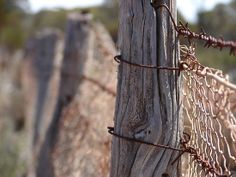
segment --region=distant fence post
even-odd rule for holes
[[[54,114],[49,128],[46,135],[46,139],[40,151],[40,155],[39,162],[36,173],[38,177],[51,177],[55,176],[54,168],[52,160],[52,153],[57,137],[59,129],[58,125],[63,109],[71,103],[78,92],[79,85],[81,81],[84,64],[87,58],[88,52],[89,36],[91,29],[91,15],[87,14],[80,14],[74,13],[69,15],[67,26],[65,33],[65,46],[63,59],[61,64],[60,77],[60,82],[58,88],[58,94],[57,101]]]
[[[25,112],[27,121],[27,128],[29,131],[30,136],[29,149],[31,157],[30,159],[28,172],[29,176],[34,176],[36,167],[38,162],[39,154],[40,149],[43,143],[45,138],[46,132],[51,122],[56,100],[56,92],[53,88],[57,83],[57,77],[55,71],[55,64],[59,59],[57,54],[63,49],[61,49],[62,39],[61,41],[62,36],[61,32],[55,29],[46,29],[37,33],[37,35],[29,41],[26,48],[24,64],[23,77],[23,83],[25,98],[27,103]]]
[[[167,145],[171,147],[178,147],[181,134],[181,121],[179,115],[180,109],[179,92],[178,71],[150,69],[134,66],[121,61],[119,66],[118,79],[114,132],[120,135],[153,143]],[[138,1],[128,0],[120,0],[120,16],[119,39],[119,46],[121,53],[121,59],[134,63],[148,65],[178,67],[178,43],[173,26],[171,22],[168,14],[164,8],[160,8],[155,12],[149,1],[137,0]],[[132,142],[121,138],[113,137],[112,146],[112,155],[110,177],[157,177],[168,176],[173,177],[180,176],[180,170],[178,161],[171,165],[179,153],[171,150],[149,146],[141,143]],[[176,17],[176,5],[174,0],[164,0],[155,2],[158,4],[164,3],[169,7],[175,19]]]

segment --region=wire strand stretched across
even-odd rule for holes
[[[155,3],[151,3],[152,7],[155,9],[156,13],[158,9],[162,8],[162,7],[166,9],[173,24],[175,29],[178,34],[179,35],[183,36],[189,39],[189,40],[194,39],[205,41],[204,47],[210,48],[209,47],[217,48],[221,50],[224,48],[229,48],[230,50],[230,55],[236,55],[236,41],[228,40],[230,41],[225,40],[221,37],[222,38],[217,38],[207,34],[206,33],[203,29],[204,28],[201,28],[201,32],[199,33],[194,32],[189,29],[188,24],[187,22],[185,26],[181,21],[179,25],[176,24],[171,12],[169,8],[166,4],[155,5]]]
[[[141,64],[133,63],[129,61],[125,60],[121,58],[121,55],[118,55],[114,57],[114,59],[117,63],[121,63],[121,62],[134,66],[138,67],[151,69],[162,70],[173,70],[178,71],[182,69],[179,67],[172,67],[162,66],[146,65]]]

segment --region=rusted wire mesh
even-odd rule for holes
[[[188,177],[211,176],[213,177],[218,176],[235,176],[236,174],[232,171],[236,170],[236,121],[235,114],[236,114],[234,98],[236,94],[236,86],[229,82],[227,76],[222,73],[222,71],[204,66],[200,64],[195,56],[194,47],[189,47],[183,46],[181,49],[181,61],[184,68],[182,72],[183,86],[182,98],[184,122],[184,131],[191,136],[187,146],[196,150],[196,152],[191,154],[185,153],[182,161],[184,169],[182,176]]]

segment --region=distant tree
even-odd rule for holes
[[[53,28],[57,28],[63,31],[64,31],[65,28],[67,15],[68,11],[67,11],[64,9],[59,9],[51,11],[49,10],[42,10],[36,14],[32,17],[32,22],[30,30],[32,34],[33,33],[36,31],[42,30],[44,28],[48,27]]]
[[[213,9],[209,11],[205,11],[199,12],[198,16],[198,20],[197,24],[198,28],[194,30],[199,31],[202,26],[206,32],[211,35],[218,37],[223,37],[228,40],[236,40],[236,32],[235,34],[236,28],[236,0],[234,0],[230,2],[232,3],[226,4],[219,4]],[[213,67],[222,69],[226,72],[236,67],[235,58],[234,56],[229,56],[228,54],[229,50],[223,50],[223,52],[218,52],[213,49],[200,48],[198,44],[198,56],[202,64]]]
[[[1,16],[0,25],[0,45],[2,46],[6,46],[9,48],[16,48],[22,45],[24,39],[25,33],[25,22],[26,12],[29,8],[29,5],[28,0],[0,0],[0,18]]]
[[[1,15],[0,29],[2,28],[4,24],[8,22],[9,18],[9,16],[13,13],[19,12],[23,12],[27,9],[29,8],[28,0],[0,0],[0,17]]]
[[[207,32],[213,35],[217,35],[221,34],[223,36],[227,39],[236,39],[236,32],[235,34],[236,26],[236,0],[235,0],[230,3],[225,5],[223,4],[218,4],[213,10],[209,11],[200,12],[198,15],[198,26],[201,27],[205,27],[203,28],[207,30]]]
[[[91,12],[94,14],[95,19],[101,21],[105,26],[107,28],[115,42],[117,40],[118,22],[118,18],[119,0],[105,0],[102,6],[95,8],[93,8]]]
[[[104,0],[104,5],[114,6],[118,6],[119,0]]]

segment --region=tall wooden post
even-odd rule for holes
[[[61,65],[60,78],[60,82],[58,88],[58,96],[53,117],[49,127],[47,131],[45,140],[40,150],[39,154],[40,154],[37,168],[36,173],[38,177],[54,177],[55,173],[53,164],[52,159],[52,153],[57,137],[59,130],[59,122],[62,114],[63,108],[67,107],[73,100],[77,93],[82,77],[84,63],[87,58],[88,52],[89,39],[91,28],[91,17],[88,13],[88,15],[76,14],[70,14],[68,19],[65,37],[65,45],[64,54]]]
[[[36,36],[29,41],[26,47],[24,64],[23,65],[24,69],[22,71],[22,83],[26,102],[25,111],[26,121],[26,125],[29,136],[29,139],[27,147],[30,155],[28,165],[28,176],[35,176],[35,170],[38,164],[38,158],[42,158],[39,153],[46,137],[46,133],[52,119],[52,115],[54,111],[56,102],[57,92],[53,89],[57,86],[59,73],[57,72],[56,65],[62,58],[57,54],[62,51],[63,47],[62,42],[62,36],[61,32],[55,29],[45,29],[39,32],[38,32]]]
[[[157,70],[137,67],[121,62],[119,66],[117,93],[115,116],[115,133],[153,143],[167,145],[173,147],[178,147],[180,138],[181,128],[181,123],[179,115],[179,95],[178,72],[166,70]],[[173,26],[165,9],[159,8],[156,13],[148,0],[120,0],[119,46],[121,53],[121,58],[130,62],[149,65],[177,67],[178,63],[178,44]],[[179,176],[178,163],[171,164],[179,152],[149,146],[144,144],[127,141],[121,138],[113,137],[112,146],[111,173],[110,177],[144,177]],[[165,3],[170,9],[174,17],[176,17],[176,5],[174,0],[158,0],[156,5]]]

